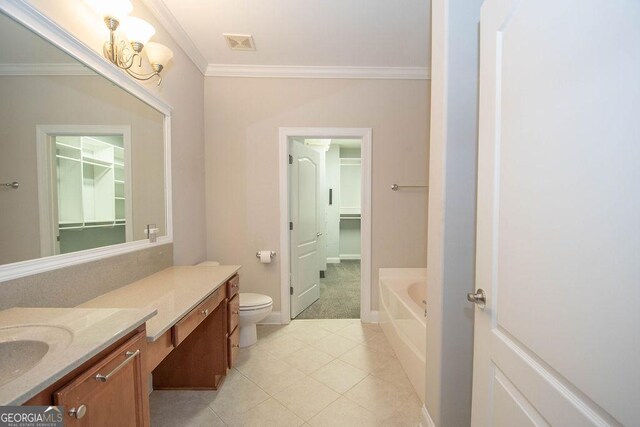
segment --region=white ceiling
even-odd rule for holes
[[[430,0],[186,0],[144,0],[201,69],[205,65],[214,70],[230,66],[305,67],[342,67],[428,69],[430,54]],[[231,51],[223,38],[222,33],[253,34],[256,51]]]

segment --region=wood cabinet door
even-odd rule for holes
[[[104,426],[149,426],[148,392],[145,363],[146,353],[146,338],[145,333],[141,332],[54,394],[55,404],[64,406],[65,414],[65,427],[83,426],[99,427]],[[74,415],[73,410],[77,411],[77,416]]]

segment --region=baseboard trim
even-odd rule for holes
[[[371,310],[369,316],[369,323],[379,323],[379,311],[375,310]]]
[[[281,313],[282,312],[272,312],[262,321],[257,324],[266,325],[278,325],[282,324]]]
[[[359,254],[340,254],[340,260],[361,260],[361,255]]]
[[[426,410],[426,405],[423,405],[423,406],[421,410],[421,424],[420,422],[421,427],[436,427],[434,422],[431,417],[427,409]]]
[[[331,257],[327,258],[327,263],[330,264],[339,264],[341,261],[342,260],[338,257]]]

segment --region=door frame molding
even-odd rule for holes
[[[281,312],[281,324],[288,324],[291,319],[290,311],[289,276],[290,271],[289,220],[289,211],[290,205],[289,196],[288,141],[294,137],[317,138],[356,138],[361,139],[362,176],[361,183],[361,283],[360,319],[364,322],[370,322],[376,320],[372,317],[371,304],[371,199],[372,171],[372,128],[318,128],[296,127],[284,127],[279,129],[279,186],[280,208],[280,252]]]

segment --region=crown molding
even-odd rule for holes
[[[340,78],[363,79],[394,79],[427,80],[431,78],[430,68],[424,67],[342,67],[320,66],[286,66],[252,65],[209,64],[204,76],[223,77],[277,77],[300,78]]]
[[[204,75],[208,65],[207,61],[175,17],[167,7],[162,0],[142,0],[143,3],[155,17],[200,71]]]
[[[431,71],[429,67],[349,67],[317,66],[281,66],[259,65],[213,64],[209,64],[204,56],[196,46],[179,22],[162,0],[142,0],[142,2],[156,18],[195,65],[205,76],[222,77],[277,77],[300,78],[338,78],[361,79],[392,79],[431,80]]]
[[[0,76],[97,76],[97,73],[83,65],[79,63],[18,63],[16,64],[0,64]]]

